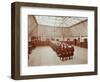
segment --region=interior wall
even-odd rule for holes
[[[86,21],[83,22],[72,27],[67,28],[63,27],[65,28],[59,27],[54,27],[42,25],[38,25],[38,35],[43,38],[55,38],[56,39],[57,38],[61,40],[62,40],[63,36],[65,41],[66,40],[69,38],[71,39],[69,40],[78,39],[76,38],[81,38],[82,41],[84,38],[87,38],[87,33],[88,31],[87,26],[88,22]]]
[[[88,25],[88,21],[87,20],[85,21],[73,26],[70,28],[71,36],[70,38],[71,40],[80,38],[80,41],[83,42],[85,38],[86,39],[88,36],[88,27],[87,29]]]
[[[85,21],[81,23],[71,27],[70,29],[71,31],[71,36],[87,36],[89,34],[87,33],[88,31],[87,27],[88,23],[89,22]]]
[[[50,39],[53,38],[62,40],[63,36],[65,37],[69,37],[71,34],[70,33],[70,29],[66,28],[59,27],[55,27],[43,25],[38,25],[38,36],[42,38],[42,39],[45,38],[43,39],[48,38]]]
[[[82,42],[84,38],[87,38],[87,34],[88,30],[87,32],[87,26],[88,22],[86,21],[82,22],[78,24],[68,28],[67,26],[67,28],[65,27],[61,28],[63,27],[56,27],[44,25],[38,25],[36,19],[35,21],[35,17],[30,15],[29,17],[28,15],[28,26],[29,24],[28,28],[29,26],[28,31],[28,35],[29,37],[28,38],[30,41],[32,36],[39,37],[40,37],[41,40],[46,40],[47,38],[50,39],[55,38],[53,39],[65,40],[66,41],[69,37],[70,39],[71,40],[80,38],[80,39]]]
[[[35,17],[31,15],[29,15],[28,18],[28,40],[30,41],[32,36],[37,36],[37,34],[38,30],[36,20],[35,22]]]

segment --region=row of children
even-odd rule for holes
[[[67,44],[63,42],[64,43],[55,44],[51,43],[51,46],[53,50],[57,53],[57,55],[60,59],[60,60],[64,61],[69,59],[73,59],[74,53],[74,46],[71,44]]]

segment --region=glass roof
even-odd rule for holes
[[[36,20],[39,25],[46,25],[56,27],[70,27],[74,25],[83,21],[87,20],[87,17],[78,17],[64,16],[35,16]]]

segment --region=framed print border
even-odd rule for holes
[[[58,4],[60,5],[54,4],[49,4],[33,3],[19,2],[15,2],[11,4],[11,78],[14,79],[18,80],[25,79],[31,79],[42,78],[46,78],[61,77],[77,76],[92,75],[96,75],[97,73],[97,42],[98,44],[97,39],[98,41],[97,36],[98,38],[97,31],[98,33],[97,24],[97,7],[85,6],[68,5],[62,5]],[[69,9],[82,10],[86,10],[90,11],[93,10],[94,12],[95,17],[94,20],[95,21],[94,24],[94,71],[90,72],[85,72],[69,73],[60,73],[50,74],[34,75],[20,75],[20,37],[21,39],[20,34],[21,34],[20,27],[21,24],[20,21],[21,23],[20,19],[21,15],[20,14],[20,8],[23,7],[34,7],[45,8],[49,8],[54,9],[52,8],[63,9]]]

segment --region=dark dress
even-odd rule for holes
[[[70,50],[71,50],[71,56],[75,55],[74,54],[74,47],[72,46]]]

